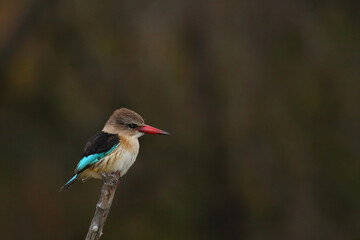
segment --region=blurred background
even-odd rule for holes
[[[206,1],[173,0],[165,1],[135,1],[3,0],[0,4],[0,75],[1,149],[2,155],[0,193],[2,239],[84,239],[100,193],[101,181],[92,180],[75,185],[65,193],[58,193],[59,188],[72,176],[87,140],[102,128],[112,111],[120,107],[127,107],[141,114],[149,124],[170,132],[171,136],[145,136],[140,139],[141,148],[137,161],[122,180],[105,226],[102,239],[197,240],[244,239],[250,240],[277,239],[360,239],[360,147],[360,67],[360,1],[346,1],[301,0]]]

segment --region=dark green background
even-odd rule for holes
[[[141,114],[149,124],[171,132],[171,136],[145,136],[140,139],[141,148],[137,161],[122,180],[105,227],[102,239],[157,240],[212,240],[235,239],[257,240],[360,239],[360,124],[360,5],[358,0],[349,1],[297,0],[208,1],[180,0],[157,1],[79,0],[3,0],[0,4],[0,102],[1,159],[0,170],[1,239],[84,239],[100,192],[101,182],[93,180],[75,185],[66,193],[59,193],[57,189],[71,177],[87,139],[100,130],[113,110],[125,106]]]

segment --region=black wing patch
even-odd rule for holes
[[[84,153],[83,157],[85,157],[94,154],[106,152],[112,148],[112,147],[120,142],[120,137],[116,134],[110,134],[103,131],[101,131],[89,139],[84,148]]]

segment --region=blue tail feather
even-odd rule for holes
[[[60,191],[64,191],[68,188],[74,183],[78,180],[77,179],[78,174],[77,174],[71,178],[65,185],[60,188]]]

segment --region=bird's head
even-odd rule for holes
[[[143,119],[140,115],[133,111],[126,108],[121,108],[114,111],[105,125],[103,131],[114,134],[120,134],[128,136],[140,137],[145,133],[152,134],[169,135],[169,133],[145,124]]]

